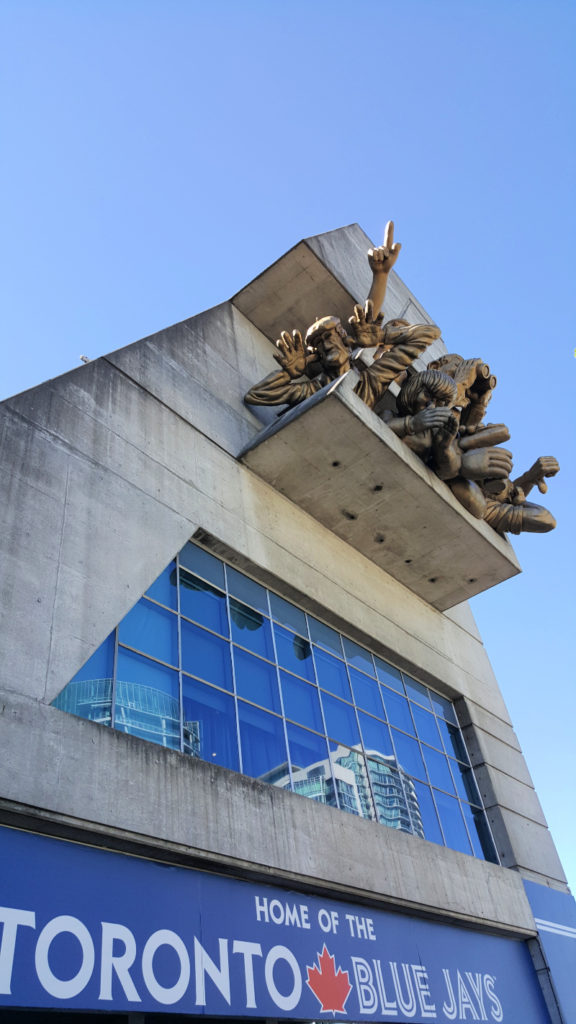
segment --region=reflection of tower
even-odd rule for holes
[[[114,722],[115,728],[168,747],[180,749],[180,708],[179,699],[147,685],[117,680],[114,707]],[[111,679],[72,681],[54,701],[54,705],[68,712],[91,720],[110,725],[111,721],[113,696]],[[200,723],[196,721],[185,722],[183,727],[184,752],[193,756],[200,756]]]
[[[279,766],[262,779],[316,801],[339,807],[349,813],[377,821],[381,824],[424,837],[424,829],[414,782],[392,755],[384,755],[377,751],[368,751],[366,759],[361,750],[354,748],[350,749],[341,745],[327,758],[305,767],[293,766],[291,782],[287,765]]]

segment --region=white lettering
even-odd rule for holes
[[[274,924],[282,924],[284,920],[284,908],[280,901],[275,899],[270,902],[269,909],[271,919]]]
[[[450,997],[450,1002],[448,1005],[445,1001],[442,1008],[445,1016],[450,1020],[456,1019],[457,1009],[456,1001],[452,986],[449,970],[447,969],[443,969],[443,973],[448,993]]]
[[[318,923],[323,932],[327,933],[332,930],[332,918],[329,912],[325,908],[321,908],[318,913]]]
[[[244,959],[244,967],[246,994],[246,1008],[256,1008],[253,963],[253,956],[262,956],[262,949],[260,944],[238,940],[234,940],[233,945],[232,952],[241,954]]]
[[[220,968],[215,964],[196,937],[194,937],[195,975],[196,997],[196,1005],[206,1006],[205,975],[208,974],[229,1006],[231,1001],[228,951],[227,939],[219,939],[220,959]]]
[[[0,994],[11,994],[11,983],[17,930],[19,925],[35,928],[35,912],[13,908],[0,907],[0,921],[3,925],[2,938],[0,945]]]
[[[100,987],[99,1000],[112,1000],[112,974],[115,973],[127,999],[140,1003],[141,999],[130,976],[129,971],[133,964],[136,956],[136,943],[133,933],[125,926],[117,923],[101,922],[102,936]],[[115,939],[123,943],[124,948],[121,954],[113,954]]]
[[[256,916],[257,920],[260,921],[262,916],[267,923],[269,919],[268,914],[268,899],[265,897],[261,899],[257,896],[255,896]]]
[[[388,1016],[397,1016],[397,1004],[394,1000],[389,1000],[386,993],[383,978],[381,960],[374,959],[373,961],[378,989],[380,997],[382,1012]]]
[[[431,996],[427,971],[425,967],[420,965],[411,965],[420,1006],[421,1016],[430,1018],[436,1016],[436,1009],[435,1004],[431,1002]]]
[[[484,1022],[488,1019],[486,1013],[483,999],[482,980],[482,976],[479,972],[474,975],[470,972],[466,972],[466,976],[471,987],[478,1001],[479,1008],[481,1013],[481,1018]]]
[[[346,914],[345,916],[348,922],[351,936],[353,937],[375,940],[376,937],[374,933],[373,923],[372,919],[352,914]]]
[[[459,1012],[460,1019],[466,1020],[466,1014],[469,1009],[471,1011],[473,1020],[478,1020],[479,1018],[470,995],[466,987],[464,980],[458,970],[457,974],[458,986]]]
[[[490,1011],[492,1016],[495,1021],[499,1022],[503,1020],[503,1009],[500,1001],[494,991],[494,985],[496,980],[495,976],[493,976],[486,974],[483,979],[484,983],[484,987],[487,995],[492,1004],[493,1004]]]
[[[373,976],[372,971],[368,963],[365,959],[353,956],[351,960],[353,968],[357,995],[361,1013],[371,1014],[375,1013],[378,1007],[378,1000],[376,990],[373,983]]]
[[[86,986],[91,978],[95,961],[95,954],[93,942],[86,926],[76,918],[68,915],[63,915],[54,918],[43,928],[38,939],[35,955],[35,965],[38,978],[42,986],[50,995],[62,999],[69,999],[79,994]],[[82,963],[75,976],[65,981],[56,977],[52,971],[48,961],[49,951],[52,941],[61,933],[70,933],[78,939],[82,952]]]
[[[299,966],[294,954],[287,948],[279,945],[272,948],[267,955],[265,965],[265,978],[270,996],[278,1007],[285,1011],[291,1011],[296,1007],[300,999],[302,990],[302,980]],[[274,966],[280,960],[284,960],[292,971],[294,982],[291,993],[285,996],[280,993],[276,986],[273,975]]]
[[[186,991],[190,978],[190,962],[186,947],[182,939],[173,931],[166,929],[161,929],[151,934],[146,943],[142,955],[142,972],[145,984],[149,992],[156,1000],[164,1005],[172,1005],[182,998]],[[180,972],[177,981],[170,987],[163,986],[156,979],[153,968],[153,961],[154,955],[159,948],[164,945],[168,946],[176,952],[180,963]]]
[[[409,964],[402,963],[402,967],[406,989],[406,996],[402,992],[400,979],[398,973],[398,966],[396,962],[390,962],[390,966],[397,999],[399,1007],[406,1016],[411,1017],[415,1015],[416,1009],[416,1000],[411,977]]]

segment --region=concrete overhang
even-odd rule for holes
[[[238,456],[252,471],[428,603],[442,612],[521,572],[511,544],[484,522],[473,517],[463,508],[450,491],[353,391],[358,378],[352,371],[268,425]]]

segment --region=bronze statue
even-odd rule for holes
[[[440,336],[440,329],[433,325],[411,325],[403,320],[392,320],[383,326],[380,310],[385,296],[389,274],[397,258],[401,245],[393,242],[393,222],[388,222],[386,229],[384,246],[369,250],[368,257],[373,276],[372,284],[364,308],[356,306],[349,322],[350,334],[346,331],[339,319],[333,316],[323,316],[310,326],[303,340],[300,331],[282,332],[276,343],[277,351],[274,357],[282,369],[270,374],[247,392],[245,402],[253,405],[298,404],[354,367],[360,378],[355,391],[372,409],[392,382],[398,379],[425,348]],[[355,348],[377,347],[376,357],[368,368],[352,354]]]

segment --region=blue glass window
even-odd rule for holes
[[[381,721],[370,716],[359,710],[358,714],[365,750],[371,753],[378,753],[385,757],[395,754],[394,753],[388,726]]]
[[[412,700],[430,710],[430,699],[427,687],[413,679],[404,673],[404,684],[407,694]]]
[[[180,565],[192,571],[193,574],[196,574],[209,581],[221,590],[225,590],[224,565],[220,560],[203,549],[194,544],[189,542],[182,550],[179,555]]]
[[[460,805],[456,798],[444,793],[434,790],[434,796],[441,821],[446,843],[451,848],[468,854],[472,853],[471,845],[464,822]]]
[[[280,712],[281,708],[278,689],[277,672],[275,666],[234,646],[233,650],[236,685],[236,691],[238,695],[269,710]]]
[[[446,757],[441,753],[423,744],[421,748],[423,754],[431,784],[436,788],[443,789],[450,793],[455,793],[455,787]]]
[[[333,697],[323,693],[322,702],[328,736],[337,741],[353,746],[360,743],[359,730],[353,706]]]
[[[230,598],[230,607],[232,638],[234,642],[270,660],[274,659],[274,652],[270,622],[260,612],[241,603],[234,598]]]
[[[114,668],[114,645],[115,635],[113,631],[106,639],[76,674],[72,681],[87,680],[97,680],[101,679],[112,680]]]
[[[116,729],[174,749],[180,749],[180,710],[178,673],[135,653],[119,647],[118,653],[116,695],[114,714],[114,724]]]
[[[437,748],[443,750],[442,742],[436,721],[433,715],[417,705],[412,705],[411,709],[416,728],[416,732],[421,741]]]
[[[318,681],[320,686],[334,694],[342,697],[348,700],[352,699],[349,681],[346,669],[345,664],[337,659],[326,653],[318,648],[314,648],[314,657]]]
[[[408,701],[404,698],[384,687],[382,687],[382,694],[388,720],[391,724],[415,736],[415,730],[410,711]]]
[[[303,635],[307,635],[306,616],[304,612],[289,602],[270,591],[269,597],[272,616],[275,620],[299,634]]]
[[[143,597],[133,608],[119,625],[118,633],[120,642],[171,665],[178,666],[178,639],[177,635],[178,619],[174,613],[159,607]]]
[[[147,591],[146,595],[154,600],[175,610],[177,606],[176,563],[175,561],[168,566]]]
[[[232,696],[184,675],[183,682],[184,744],[185,751],[204,760],[238,771],[239,763],[236,724],[235,702]]]
[[[285,717],[319,732],[323,732],[323,724],[318,690],[316,686],[305,682],[281,670],[280,676],[284,707]]]
[[[195,626],[183,619],[181,623],[182,667],[184,671],[228,690],[232,690],[232,680],[230,650],[230,645],[224,640],[205,630]]]
[[[427,778],[424,764],[417,741],[393,728],[391,731],[399,765],[413,777],[423,780]]]
[[[71,714],[105,725],[110,726],[112,721],[112,691],[114,672],[114,659],[115,633],[112,633],[100,646],[76,674],[71,681],[52,702],[54,706]]]
[[[238,700],[238,716],[241,740],[243,772],[258,779],[289,788],[288,760],[282,719]]]
[[[375,675],[374,663],[370,653],[359,645],[343,636],[343,642],[346,659],[349,664],[373,676]]]
[[[275,624],[274,629],[278,662],[282,667],[311,681],[315,680],[311,646],[308,640],[287,630]]]
[[[310,635],[313,642],[342,658],[342,645],[340,635],[334,630],[318,620],[308,616]]]
[[[442,833],[439,823],[436,809],[429,786],[419,782],[414,782],[414,786],[424,830],[424,835],[427,840],[442,845],[444,844]]]
[[[268,609],[267,592],[265,588],[233,568],[229,567],[227,571],[228,584],[229,592],[242,604],[246,604],[268,616]]]
[[[194,576],[185,569],[180,569],[180,610],[182,615],[208,628],[225,636],[229,636],[227,608],[225,594],[219,591],[212,585]]]
[[[379,680],[387,686],[404,694],[404,689],[401,674],[397,669],[377,656],[373,656],[376,668],[376,672]]]
[[[430,691],[430,696],[434,709],[438,715],[444,718],[457,727],[458,723],[453,705],[450,701],[438,694]]]
[[[459,797],[464,800],[481,807],[482,803],[474,777],[472,770],[466,767],[453,759],[449,759],[449,763]]]
[[[327,745],[325,737],[309,731],[291,723],[287,723],[287,731],[291,762],[293,773],[299,772],[302,783],[308,778],[314,777],[324,781],[324,794],[332,785],[331,771]],[[332,803],[331,799],[320,801]],[[319,792],[323,787],[318,787]]]
[[[441,719],[437,719],[437,723],[443,739],[445,748],[447,753],[465,763],[469,763],[468,755],[460,732],[458,728],[445,722]]]
[[[381,718],[385,717],[379,685],[376,680],[363,674],[352,668],[349,669],[351,683],[355,701],[357,706]]]

